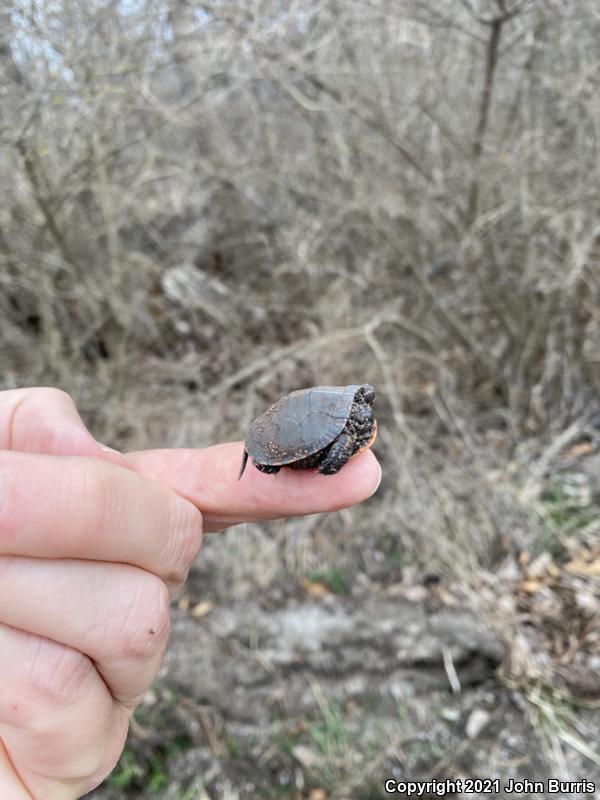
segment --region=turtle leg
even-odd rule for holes
[[[264,473],[269,474],[275,474],[279,472],[281,468],[280,466],[276,466],[263,464],[259,464],[254,461],[252,462],[256,469]]]
[[[355,436],[344,431],[331,446],[324,459],[319,467],[319,473],[329,475],[337,473],[348,461],[355,452],[359,449],[360,445]]]
[[[374,422],[373,412],[369,404],[358,403],[354,405],[344,433],[349,433],[354,436],[360,446],[367,443],[370,438]]]
[[[291,469],[304,469],[313,468],[319,466],[324,459],[324,451],[320,451],[316,453],[299,460],[288,465]]]

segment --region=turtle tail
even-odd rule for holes
[[[242,462],[238,476],[238,481],[240,480],[245,470],[247,464],[248,458],[248,453],[244,448],[244,452]]]

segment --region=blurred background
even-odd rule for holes
[[[316,384],[373,383],[383,484],[366,504],[339,513],[234,529],[208,541],[173,612],[173,644],[161,676],[137,713],[122,761],[95,800],[284,798],[326,800],[383,798],[385,778],[442,780],[459,777],[600,779],[600,98],[600,11],[595,0],[60,0],[3,0],[0,20],[0,387],[54,385],[70,392],[96,438],[118,448],[198,447],[241,438],[254,416],[290,390]]]

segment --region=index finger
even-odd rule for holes
[[[176,493],[186,498],[202,511],[205,532],[216,531],[238,523],[317,513],[336,510],[363,501],[375,492],[381,479],[381,469],[373,453],[369,450],[360,453],[334,475],[323,476],[312,470],[299,470],[285,469],[274,475],[262,473],[249,465],[241,480],[237,480],[243,449],[243,442],[233,442],[202,449],[166,449],[142,451],[127,454],[128,460],[137,471],[172,488]]]
[[[56,456],[5,451],[0,451],[0,556],[60,559],[76,559],[127,563],[159,576],[174,590],[184,581],[190,564],[199,552],[202,533],[202,516],[195,507],[167,487],[150,480],[133,469],[125,469],[102,459],[74,456]]]

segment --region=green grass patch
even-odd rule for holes
[[[316,571],[307,572],[306,579],[312,583],[322,583],[328,587],[334,594],[347,594],[349,589],[346,577],[340,570],[334,569],[323,571],[324,572]]]
[[[560,555],[563,549],[565,540],[577,534],[597,519],[598,511],[584,496],[580,495],[559,478],[555,478],[549,484],[542,497],[542,514],[545,530],[537,539],[533,554],[538,554],[544,551],[548,551],[555,555]]]
[[[139,724],[149,735],[141,738],[131,731],[117,766],[105,782],[113,798],[122,798],[133,793],[140,793],[144,797],[158,796],[169,784],[169,762],[175,756],[192,745],[188,734],[181,730],[181,723],[173,717],[172,705],[175,695],[169,692],[151,709],[146,709],[142,706],[136,712],[135,717]]]

